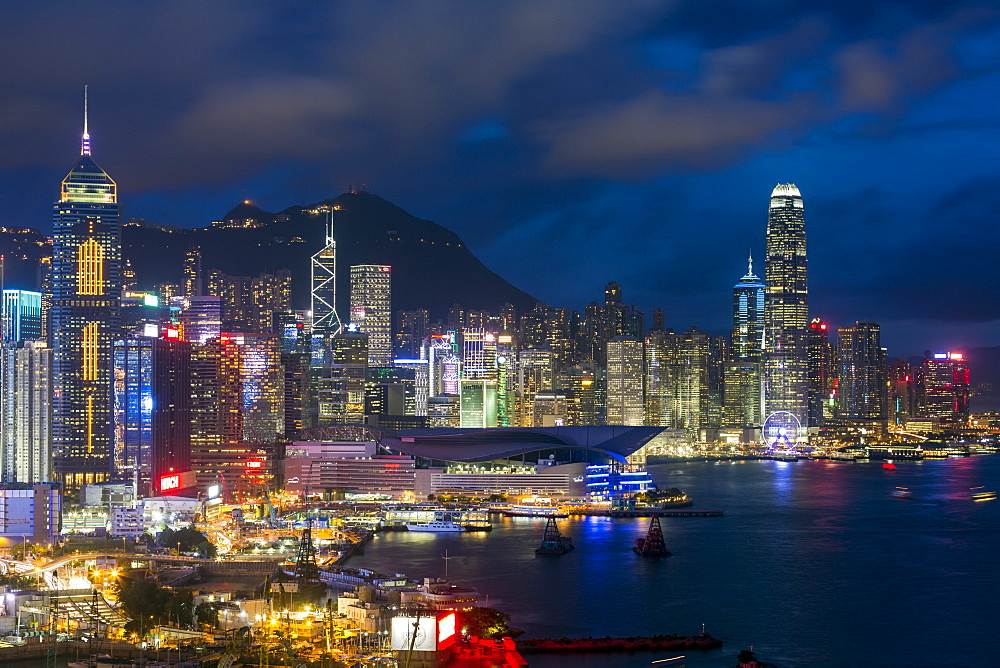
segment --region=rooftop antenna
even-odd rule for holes
[[[752,259],[752,248],[749,255],[749,260],[748,275],[753,275],[752,264],[753,260]]]
[[[83,130],[81,150],[81,156],[90,156],[91,154],[90,138],[88,128],[88,90],[89,86],[85,84],[84,99],[84,109]]]

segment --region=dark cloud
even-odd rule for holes
[[[50,202],[78,144],[81,86],[91,84],[92,130],[97,158],[119,181],[127,214],[166,223],[205,224],[246,194],[270,210],[327,197],[362,182],[416,214],[452,227],[500,274],[550,302],[578,307],[599,296],[605,282],[617,279],[644,308],[666,307],[675,325],[728,329],[730,288],[743,272],[747,247],[762,249],[767,190],[777,181],[799,181],[807,197],[815,303],[834,318],[926,322],[930,331],[947,332],[947,321],[988,322],[1000,318],[987,257],[994,233],[981,222],[995,217],[996,162],[984,149],[999,139],[992,121],[1000,104],[999,30],[996,6],[923,0],[903,3],[767,0],[533,2],[249,3],[227,0],[150,3],[112,0],[99,3],[20,3],[6,9],[0,29],[0,199],[0,223],[47,228]],[[950,273],[938,270],[943,255],[952,262]]]

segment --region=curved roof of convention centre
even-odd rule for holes
[[[384,435],[380,440],[381,445],[404,454],[445,461],[464,462],[483,462],[513,457],[541,450],[562,449],[583,449],[598,452],[621,461],[639,449],[662,431],[663,427],[609,426],[572,426],[541,428],[490,428],[486,429],[438,428],[410,429],[401,430],[392,435]]]

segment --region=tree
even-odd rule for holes
[[[218,609],[206,601],[203,601],[195,607],[194,612],[198,622],[201,624],[210,626],[215,629],[218,625]]]
[[[157,536],[156,542],[159,547],[176,547],[177,543],[175,539],[175,532],[168,527],[165,527]]]
[[[463,630],[468,634],[488,638],[518,635],[521,631],[509,627],[510,615],[491,608],[475,607],[458,613]]]
[[[215,558],[217,554],[217,550],[214,544],[208,541],[204,541],[194,547],[200,558],[209,559]]]

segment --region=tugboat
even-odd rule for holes
[[[555,518],[549,517],[547,521],[541,546],[535,550],[536,555],[559,555],[564,554],[574,549],[573,543],[571,538],[560,535]]]
[[[658,516],[655,515],[651,518],[646,537],[641,537],[636,539],[636,544],[633,549],[638,555],[646,557],[656,557],[671,556],[671,552],[666,549],[662,531]]]

